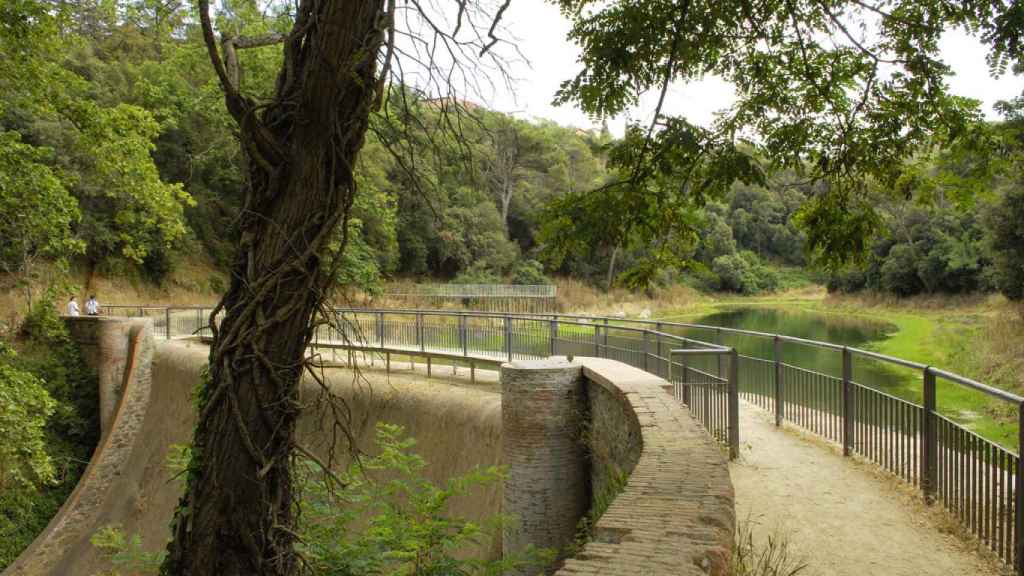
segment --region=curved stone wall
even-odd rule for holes
[[[607,508],[591,530],[592,539],[572,558],[568,559],[556,574],[565,576],[581,574],[671,576],[705,575],[722,576],[728,574],[735,529],[734,493],[728,471],[726,455],[682,405],[676,402],[664,389],[667,381],[614,360],[576,357],[587,380],[591,416],[592,472],[595,501],[600,498],[601,481],[608,482],[608,470],[629,474],[622,491],[609,502],[596,502]]]

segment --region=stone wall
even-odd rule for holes
[[[521,554],[529,544],[564,551],[574,540],[578,521],[586,512],[589,502],[589,472],[580,435],[584,425],[586,399],[584,378],[579,366],[559,359],[512,362],[501,366],[503,455],[509,471],[504,484],[503,512],[514,517],[514,523],[504,528],[503,553]]]
[[[505,456],[511,466],[505,489],[505,513],[520,516],[520,527],[505,531],[506,550],[515,552],[528,544],[565,550],[572,544],[572,529],[587,510],[579,502],[590,498],[590,518],[599,517],[590,527],[590,540],[559,566],[556,575],[687,576],[728,574],[735,527],[734,499],[725,452],[666,390],[665,380],[614,360],[577,357],[572,364],[562,359],[511,363],[502,366]],[[587,483],[577,481],[576,470],[589,466]],[[565,447],[573,442],[588,449],[588,454]],[[556,506],[548,502],[555,494],[561,500]]]
[[[639,459],[643,447],[641,430],[637,416],[628,398],[616,387],[589,382],[587,391],[588,411],[589,418],[584,435],[584,443],[588,451],[591,482],[591,515],[600,516],[621,491]]]
[[[735,529],[734,495],[723,448],[716,444],[683,407],[664,391],[665,380],[614,360],[591,358],[576,358],[586,376],[592,416],[590,435],[594,460],[595,501],[618,472],[630,472],[622,491],[609,504],[592,529],[590,541],[556,573],[561,576],[592,574],[632,576],[684,576],[709,574],[719,576],[728,574]]]

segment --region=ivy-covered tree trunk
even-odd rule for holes
[[[206,42],[225,93],[228,108],[237,120],[249,167],[249,187],[241,220],[241,242],[233,268],[231,286],[218,307],[225,313],[211,347],[209,377],[202,390],[186,491],[174,518],[173,533],[162,575],[287,575],[297,571],[290,462],[295,424],[300,409],[297,391],[311,330],[311,320],[330,283],[322,258],[328,241],[345,222],[355,194],[353,167],[363,141],[377,86],[376,62],[387,18],[381,0],[301,0],[293,30],[288,36],[264,39],[223,39],[218,51],[205,0],[199,3]],[[238,92],[236,49],[284,40],[284,61],[273,102],[258,105]]]

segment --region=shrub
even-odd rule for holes
[[[502,284],[501,278],[489,269],[486,264],[478,262],[458,274],[451,282],[455,284]]]
[[[551,280],[544,275],[542,263],[531,259],[517,262],[512,271],[510,282],[517,285],[544,285],[551,284]]]
[[[17,357],[13,350],[0,342],[0,436],[3,440],[0,444],[0,570],[13,561],[45,525],[54,509],[39,497],[41,488],[54,483],[56,472],[53,459],[47,449],[47,423],[55,409],[55,403],[44,387],[44,382],[32,373],[16,367]]]
[[[20,328],[17,355],[6,348],[0,363],[0,380],[14,385],[14,395],[0,401],[0,420],[17,416],[19,407],[28,406],[28,414],[42,418],[42,428],[27,425],[9,429],[11,424],[0,421],[0,435],[5,446],[25,454],[37,454],[41,449],[50,463],[50,474],[36,476],[35,485],[6,489],[0,481],[0,570],[10,563],[45,527],[75,487],[98,441],[98,392],[95,378],[85,366],[78,348],[51,304],[55,298],[52,291],[33,306]]]
[[[366,457],[339,476],[323,470],[318,463],[308,459],[299,460],[295,469],[297,493],[302,494],[298,548],[310,573],[355,576],[401,575],[408,576],[458,576],[503,574],[513,569],[546,565],[553,559],[552,551],[530,549],[523,555],[489,561],[462,558],[466,549],[482,544],[484,535],[497,536],[506,518],[498,516],[489,527],[448,515],[448,502],[471,490],[500,481],[504,473],[497,467],[475,469],[438,486],[423,477],[425,460],[411,451],[416,441],[403,437],[402,427],[381,423],[376,430],[377,454]],[[117,568],[140,574],[156,574],[164,553],[145,552],[138,535],[126,535],[118,526],[109,526],[92,535],[91,543],[105,554]],[[173,449],[168,464],[172,471],[182,472],[187,467],[188,450]]]
[[[880,269],[880,285],[883,290],[900,296],[907,296],[919,293],[924,289],[917,271],[917,257],[913,248],[907,244],[897,244],[891,248]]]
[[[866,287],[867,277],[864,271],[856,267],[836,272],[830,275],[827,282],[827,290],[831,293],[839,292],[842,293],[852,293],[862,290]]]
[[[719,277],[719,289],[749,295],[776,290],[779,280],[777,273],[764,265],[754,253],[748,251],[744,251],[737,254],[721,256],[715,259],[712,264],[712,272]]]

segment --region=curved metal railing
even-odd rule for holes
[[[730,390],[775,415],[776,423],[789,422],[841,445],[845,455],[860,455],[921,489],[927,501],[940,503],[970,531],[1021,574],[1024,495],[1022,462],[1018,454],[1024,439],[1024,398],[948,371],[863,349],[778,334],[687,323],[560,314],[515,314],[438,310],[335,309],[335,318],[316,333],[319,345],[352,345],[396,351],[453,353],[462,357],[503,361],[551,355],[599,356],[616,359],[670,380],[675,397],[686,404],[713,436],[729,444],[733,455],[738,447],[738,418]],[[951,386],[971,389],[1014,406],[1019,421],[1017,453],[971,431],[940,410],[939,383],[947,393]],[[206,333],[210,308],[193,307],[108,307],[107,311],[152,316],[167,338]],[[857,381],[872,364],[920,371],[920,401],[898,397]],[[785,348],[794,346],[817,348],[833,355],[827,364],[831,369],[814,369],[785,361]],[[745,337],[771,342],[771,357],[762,357],[725,341]],[[710,354],[688,354],[702,349]]]

